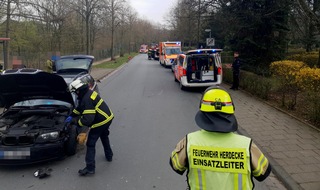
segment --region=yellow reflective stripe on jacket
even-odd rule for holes
[[[172,159],[172,163],[174,167],[174,168],[180,171],[185,171],[186,168],[183,166],[182,167],[179,161],[178,154],[174,151],[173,150],[172,154],[171,158],[172,157],[171,161]]]
[[[94,91],[91,95],[90,98],[93,100],[95,100],[98,94],[98,93]]]
[[[266,165],[267,164],[267,160],[265,156],[262,154],[261,154],[258,161],[258,165],[257,168],[253,171],[253,175],[256,176],[260,176],[262,174],[263,170],[263,169]]]
[[[81,120],[78,121],[79,126],[83,127],[86,126],[82,124]]]
[[[101,98],[100,100],[95,107],[95,109],[99,108],[102,103],[103,103],[103,100]]]
[[[84,110],[82,114],[95,114],[96,112],[96,110]]]
[[[106,117],[106,120],[103,121],[95,124],[90,127],[93,128],[101,126],[107,123],[111,120],[112,120],[114,116],[112,112],[111,111],[111,115],[109,117],[105,112],[101,111],[103,110],[97,109],[97,112]]]
[[[80,112],[78,110],[74,109],[73,112],[74,114],[79,115],[80,115]]]
[[[111,114],[110,116],[103,111],[104,110],[99,109],[99,107],[103,102],[103,101],[101,98],[100,100],[95,107],[96,111],[100,114],[104,116],[107,119],[103,121],[95,124],[90,127],[93,128],[101,126],[107,123],[111,120],[112,120],[114,116],[111,110],[110,109]]]

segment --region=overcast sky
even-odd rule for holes
[[[166,18],[165,20],[166,15],[168,15],[170,11],[174,6],[177,0],[127,0],[136,11],[138,12],[139,18],[143,18],[149,20],[153,22],[154,21],[162,24],[166,24]]]

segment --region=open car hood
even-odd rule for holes
[[[15,103],[25,100],[36,99],[51,99],[58,100],[70,103],[71,105],[75,105],[72,96],[72,95],[67,89],[67,85],[65,81],[61,76],[45,72],[35,69],[21,69],[17,70],[8,70],[0,74],[0,107],[4,107],[8,108]]]
[[[60,59],[56,60],[54,64],[54,70],[55,70],[57,74],[64,74],[66,73],[75,75],[83,72],[90,73],[92,65],[94,60],[94,56],[88,55],[67,55],[65,56],[61,56]]]

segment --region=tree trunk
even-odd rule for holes
[[[8,69],[9,51],[9,39],[8,41],[4,42],[6,41],[2,42],[4,43],[4,65],[3,70],[4,70]],[[10,8],[11,10],[10,6],[11,0],[8,0],[7,3],[7,16],[6,29],[5,34],[6,32],[6,38],[9,38],[10,36]]]

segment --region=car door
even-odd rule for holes
[[[181,81],[181,77],[184,76],[184,70],[185,70],[183,66],[184,61],[184,57],[185,56],[181,55],[177,58],[178,60],[178,80]]]

